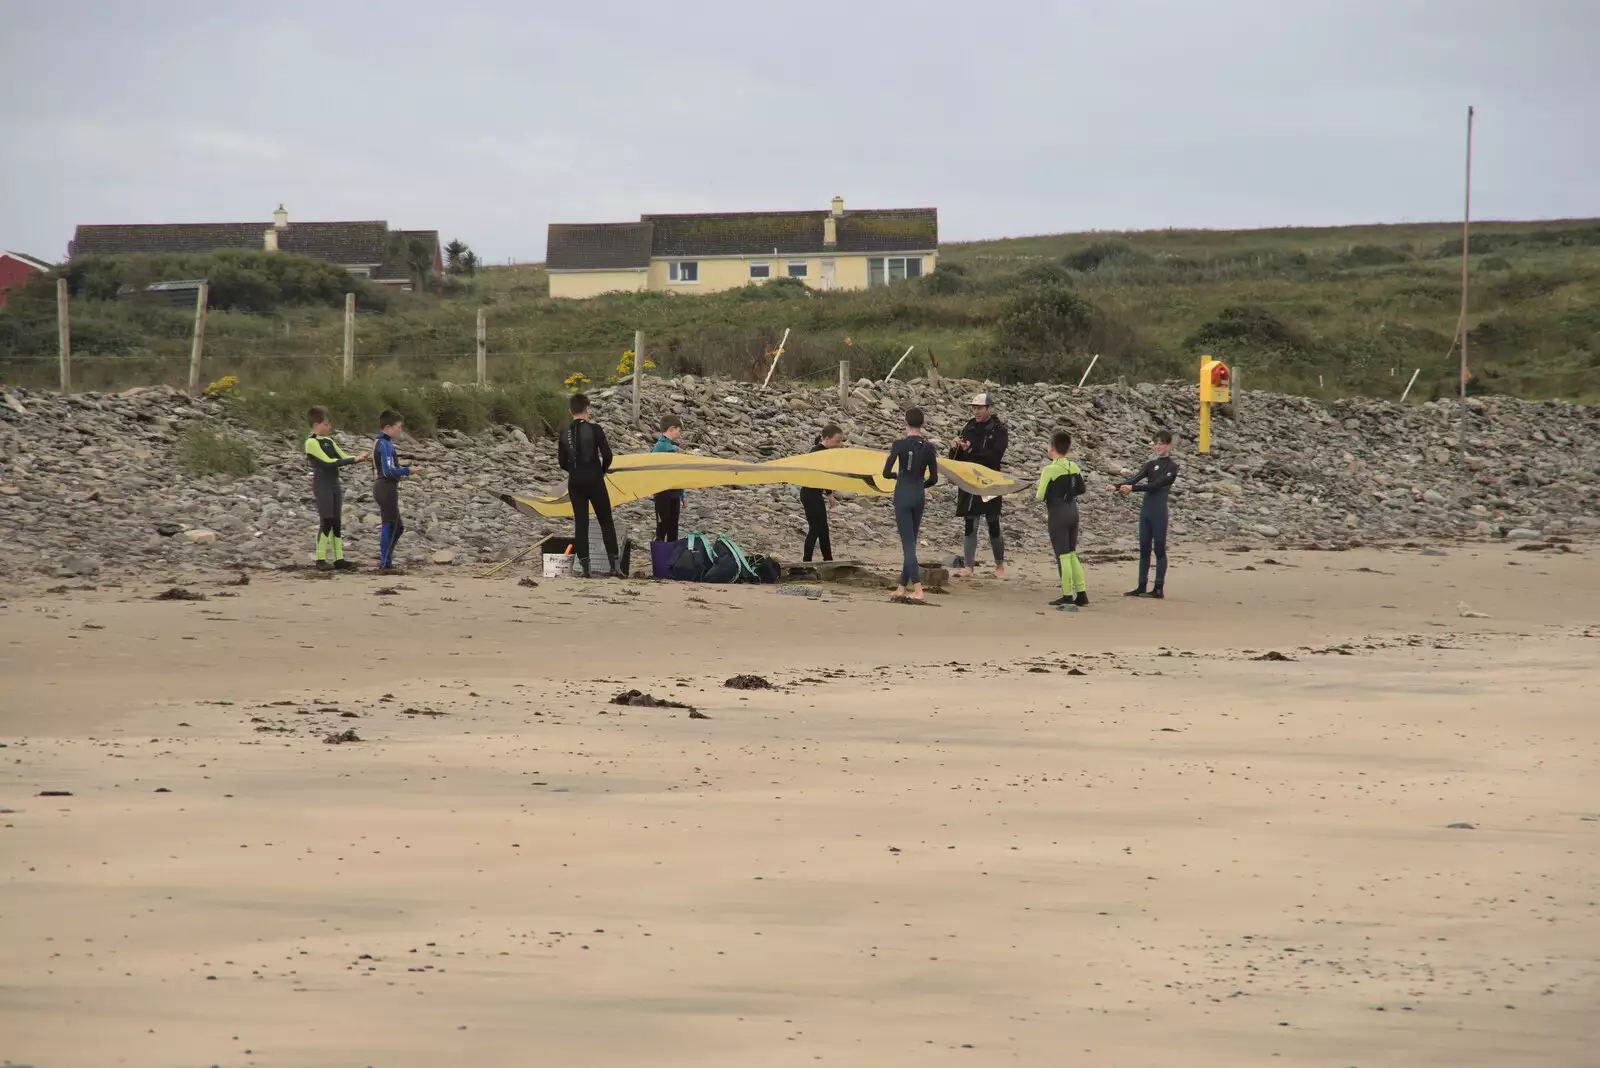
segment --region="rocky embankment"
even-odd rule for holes
[[[1067,428],[1092,486],[1083,511],[1087,550],[1131,547],[1137,502],[1098,491],[1146,459],[1149,434],[1162,426],[1175,432],[1182,475],[1174,493],[1172,535],[1177,541],[1342,545],[1423,539],[1580,539],[1600,533],[1600,408],[1499,398],[1470,399],[1464,428],[1456,403],[1409,405],[1359,400],[1330,402],[1253,392],[1216,420],[1212,453],[1194,452],[1197,407],[1193,386],[1071,387],[1043,385],[992,389],[1012,433],[1006,468],[1030,481],[1044,461],[1048,433]],[[278,566],[309,561],[317,528],[299,433],[263,434],[235,424],[225,403],[154,387],[115,394],[12,393],[16,404],[0,404],[0,569],[7,581],[156,567]],[[640,428],[631,427],[629,386],[597,392],[597,412],[618,452],[648,449],[656,419],[669,410],[685,419],[685,447],[710,455],[765,459],[805,450],[825,421],[838,421],[853,445],[883,449],[899,434],[901,409],[915,403],[928,410],[930,435],[941,442],[960,432],[971,382],[858,383],[843,404],[835,388],[776,387],[764,392],[745,382],[646,379]],[[402,444],[402,454],[426,466],[401,494],[409,530],[401,549],[410,562],[465,563],[500,558],[534,541],[543,528],[509,509],[496,494],[552,492],[561,484],[552,443],[503,428],[473,437],[451,433]],[[748,548],[796,560],[805,525],[793,487],[693,491],[684,505],[683,530],[727,531]],[[254,448],[260,472],[245,478],[193,477],[178,462],[176,436],[194,422],[227,426]],[[842,499],[832,521],[836,556],[888,550],[893,544],[892,514],[884,500]],[[372,557],[376,517],[366,468],[347,471],[345,528],[348,551],[358,561]],[[951,489],[935,489],[923,535],[928,554],[958,551],[961,533]],[[1009,547],[1018,552],[1047,549],[1041,509],[1027,493],[1007,501]],[[648,499],[620,512],[632,535],[648,539],[654,516]],[[367,448],[370,435],[346,429],[336,435],[351,453]]]

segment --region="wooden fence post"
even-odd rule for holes
[[[849,362],[841,360],[839,366],[838,394],[841,405],[846,402],[848,393],[849,367]]]
[[[633,423],[637,426],[640,416],[642,373],[642,367],[644,360],[644,333],[636,329],[633,349],[632,372],[632,411]]]
[[[353,379],[354,355],[355,295],[352,291],[346,295],[345,310],[343,363],[343,380],[347,383]]]
[[[488,385],[487,373],[487,354],[486,309],[481,307],[477,310],[476,333],[476,356],[477,384],[481,389]]]
[[[192,397],[200,392],[202,354],[203,350],[205,323],[208,304],[209,286],[208,282],[201,282],[197,294],[188,382],[188,392]]]
[[[60,390],[63,394],[71,392],[71,356],[68,282],[64,277],[57,280],[57,300],[60,372]]]

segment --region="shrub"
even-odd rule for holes
[[[252,474],[257,470],[255,458],[248,444],[225,429],[216,429],[201,425],[192,425],[179,434],[179,456],[181,464],[191,473],[197,475],[228,475],[240,477]]]
[[[1342,265],[1352,267],[1366,267],[1390,265],[1409,261],[1412,257],[1404,250],[1388,246],[1370,245],[1354,245],[1339,259]]]
[[[1135,250],[1128,242],[1121,240],[1106,240],[1095,242],[1082,249],[1064,256],[1061,261],[1062,267],[1081,272],[1093,271],[1108,265],[1131,265],[1149,262],[1149,257]]]
[[[926,276],[920,283],[924,292],[935,295],[950,295],[962,292],[970,288],[970,281],[964,267],[957,263],[940,262],[932,273]]]
[[[1205,324],[1187,339],[1186,345],[1193,349],[1214,348],[1223,351],[1263,351],[1297,355],[1307,355],[1312,347],[1310,340],[1298,329],[1282,321],[1267,308],[1257,305],[1233,305],[1223,309],[1216,318]]]

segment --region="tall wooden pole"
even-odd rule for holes
[[[476,359],[477,385],[482,388],[487,386],[487,348],[486,309],[480,307],[477,312],[476,329]]]
[[[208,304],[209,286],[208,282],[201,282],[197,294],[188,383],[188,391],[192,397],[200,392],[201,370],[205,325]]]
[[[838,393],[840,404],[846,403],[848,393],[849,361],[840,361],[839,368]]]
[[[355,332],[355,293],[346,294],[345,311],[343,364],[343,380],[347,383],[353,379]]]
[[[1463,424],[1465,420],[1466,385],[1469,376],[1468,359],[1468,261],[1470,214],[1472,143],[1474,108],[1469,105],[1467,118],[1465,198],[1462,239],[1460,311],[1459,321],[1460,341],[1460,381],[1459,385]]]
[[[632,412],[634,425],[638,424],[640,416],[642,373],[642,366],[644,362],[644,335],[642,331],[636,330],[633,350],[632,373]]]
[[[58,333],[60,370],[60,390],[63,394],[71,392],[71,355],[69,298],[68,283],[65,278],[58,278],[57,286]]]

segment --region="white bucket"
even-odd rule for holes
[[[543,577],[548,579],[572,577],[574,572],[575,557],[570,554],[543,554]]]

